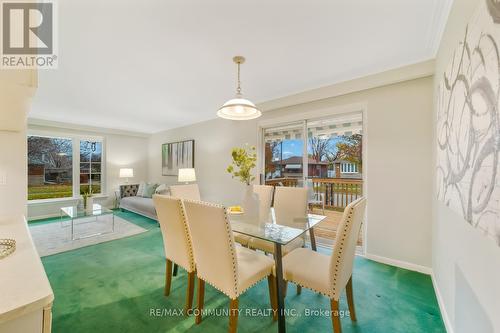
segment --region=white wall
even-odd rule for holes
[[[36,90],[36,71],[28,70],[0,70],[0,178],[6,178],[6,184],[0,184],[0,217],[15,217],[19,220],[18,216],[26,216],[27,181],[26,170],[26,142],[25,138],[26,124],[26,116],[29,111],[31,103],[31,98]]]
[[[0,217],[15,216],[26,216],[27,180],[26,149],[26,132],[23,130],[15,132],[0,131],[0,178],[2,175],[6,177],[6,185],[0,185]]]
[[[479,233],[477,229],[473,228],[460,216],[440,202],[436,200],[433,190],[433,263],[434,279],[444,311],[442,311],[450,331],[459,332],[500,332],[500,248],[490,239]],[[455,0],[440,47],[436,61],[435,99],[437,95],[437,85],[451,58],[453,52],[464,37],[466,25],[474,12],[478,4],[485,0]],[[435,168],[433,163],[433,178],[435,178]],[[436,134],[436,127],[434,123],[434,138]],[[432,144],[435,151],[435,139]],[[434,113],[435,119],[437,115],[437,109]],[[434,161],[436,155],[434,150]]]
[[[122,134],[108,131],[104,129],[82,129],[66,128],[62,125],[57,124],[57,127],[45,125],[29,125],[28,133],[42,133],[58,135],[86,135],[103,137],[105,144],[105,156],[106,160],[105,169],[105,187],[104,196],[95,200],[109,207],[113,207],[115,198],[114,192],[119,188],[119,185],[124,183],[124,180],[119,178],[119,168],[134,168],[134,178],[129,179],[129,183],[143,181],[148,179],[148,136],[141,136]],[[49,203],[28,203],[28,215],[29,219],[37,219],[59,215],[59,208],[69,204],[67,200]],[[77,202],[74,199],[69,202]]]
[[[257,128],[256,121],[238,122],[219,119],[215,119],[192,125],[155,134],[150,138],[149,149],[149,177],[151,181],[160,183],[177,184],[177,176],[162,176],[161,151],[161,145],[165,143],[191,139],[195,139],[195,165],[197,180],[203,200],[222,203],[228,205],[240,203],[243,192],[243,185],[238,181],[232,179],[230,174],[226,173],[226,168],[231,162],[230,152],[233,147],[245,145],[247,143],[251,145],[257,145]]]
[[[431,170],[432,102],[432,76],[381,87],[266,112],[260,121],[268,121],[291,115],[328,109],[333,113],[344,106],[359,103],[367,106],[367,130],[368,154],[365,158],[365,167],[368,183],[368,216],[367,253],[376,256],[380,260],[387,258],[404,262],[412,268],[427,270],[431,265],[431,203],[429,197],[431,190]],[[238,203],[242,193],[242,186],[224,171],[230,162],[230,148],[248,143],[257,145],[258,135],[257,121],[235,122],[217,119],[152,135],[149,146],[150,159],[149,166],[149,176],[152,181],[176,183],[175,177],[161,177],[161,143],[188,139],[196,139],[195,163],[202,199],[227,204]]]

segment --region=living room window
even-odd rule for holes
[[[101,194],[101,173],[102,151],[102,142],[85,140],[80,140],[80,194],[89,193],[91,188],[92,194]]]
[[[34,136],[28,136],[28,200],[48,199],[69,197],[73,197],[73,152],[72,139],[65,138]]]
[[[45,135],[32,135],[27,136],[28,154],[28,201],[70,198],[77,197],[85,193],[102,194],[104,190],[103,177],[104,170],[103,166],[104,152],[103,140],[99,138],[84,138],[71,135],[60,137]]]

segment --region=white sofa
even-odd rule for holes
[[[157,215],[152,198],[148,198],[142,197],[137,196],[137,192],[140,184],[130,184],[128,185],[120,185],[120,201],[119,208],[123,210],[127,210],[152,219],[158,221]]]

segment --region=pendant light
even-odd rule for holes
[[[218,110],[217,115],[222,118],[226,119],[235,120],[248,120],[257,118],[261,116],[261,113],[252,102],[248,100],[243,98],[241,91],[240,76],[240,65],[245,62],[245,58],[241,56],[236,56],[232,59],[237,65],[237,87],[236,94],[235,98],[228,101]]]

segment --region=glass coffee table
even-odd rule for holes
[[[71,226],[71,240],[76,240],[84,238],[92,237],[105,234],[114,232],[115,226],[114,211],[101,206],[100,204],[93,204],[93,208],[92,211],[81,208],[77,206],[62,207],[60,211],[61,225],[63,227]],[[88,234],[79,237],[75,237],[75,225],[80,225],[94,223],[98,223],[100,217],[110,215],[112,216],[111,230]],[[71,221],[70,225],[64,225],[63,219],[69,217],[70,221]],[[96,219],[91,221],[82,221],[93,217]]]

